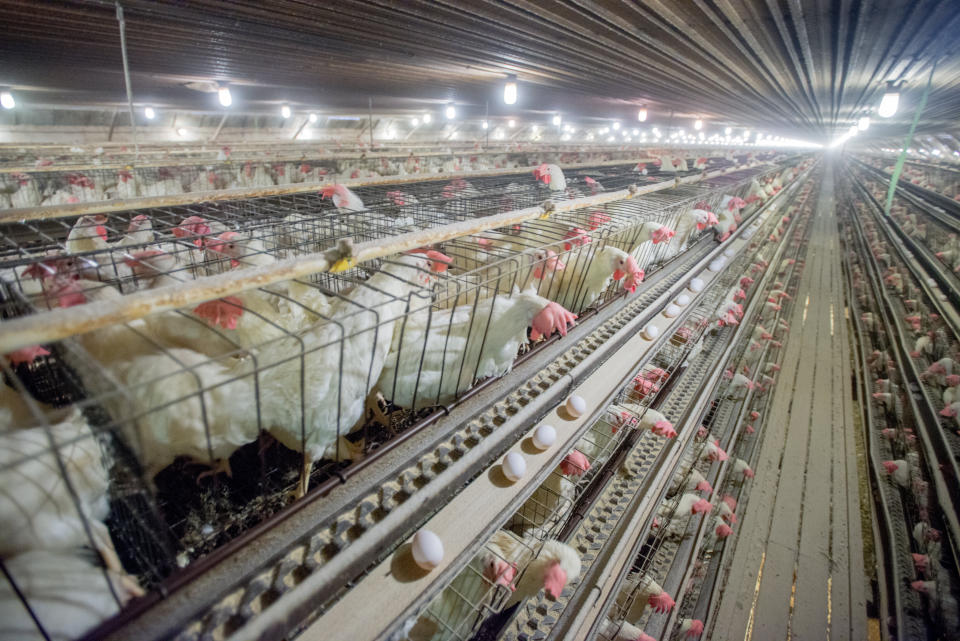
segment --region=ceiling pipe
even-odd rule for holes
[[[127,98],[133,142],[135,149],[135,158],[139,161],[139,150],[132,95],[132,89],[130,77],[125,32],[125,23],[123,9],[119,1],[115,3],[116,9],[116,15],[119,25],[119,29],[123,69]]]

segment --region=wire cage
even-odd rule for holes
[[[0,209],[52,206],[146,197],[174,196],[227,189],[263,189],[295,185],[323,184],[339,180],[358,180],[382,177],[464,172],[527,167],[537,162],[581,163],[593,160],[607,162],[615,156],[627,161],[636,155],[629,152],[599,154],[593,153],[496,153],[392,155],[388,153],[354,154],[342,158],[324,151],[310,153],[277,151],[256,155],[242,153],[231,156],[230,147],[222,147],[206,162],[188,163],[182,158],[176,164],[159,162],[143,164],[131,155],[113,154],[109,157],[80,158],[60,157],[68,162],[78,163],[59,170],[51,157],[37,158],[33,167],[18,167],[0,170]],[[595,171],[593,175],[606,176],[603,171]]]
[[[336,273],[324,273],[238,292],[188,309],[159,312],[9,355],[3,391],[28,405],[41,403],[77,413],[101,450],[107,482],[95,512],[74,501],[75,511],[90,533],[106,531],[119,562],[104,569],[96,559],[83,561],[105,576],[105,586],[121,585],[106,618],[139,590],[156,588],[170,575],[286,507],[291,500],[407,429],[438,405],[450,405],[481,380],[504,373],[530,342],[568,324],[569,315],[542,323],[536,318],[547,306],[565,304],[580,312],[623,294],[611,268],[585,298],[585,278],[606,247],[634,251],[645,223],[680,225],[689,208],[701,201],[718,204],[723,194],[707,188],[685,186],[596,208],[555,214],[550,218],[478,235],[491,241],[480,257],[476,238],[451,240],[417,254],[396,255]],[[317,195],[298,195],[155,209],[68,220],[56,219],[8,224],[1,231],[2,317],[8,319],[87,302],[108,301],[150,287],[179,286],[206,275],[258,266],[328,248],[343,239],[372,240],[401,233],[386,210],[310,212],[322,203]],[[61,460],[69,455],[40,410],[9,419],[11,429],[43,429],[54,436],[33,457]],[[582,442],[598,471],[622,441],[610,423]],[[7,579],[19,590],[15,620],[36,611],[18,601],[45,603],[4,554]],[[697,235],[693,231],[681,242],[661,242],[636,254],[637,265],[651,266],[681,252]],[[90,536],[78,545],[104,554],[105,545]],[[525,286],[537,269],[546,276],[532,290]],[[745,189],[753,171],[723,190]],[[581,274],[557,287],[556,273]],[[19,462],[0,465],[0,473],[16,474]],[[591,242],[569,230],[581,226],[588,228]],[[531,559],[540,543],[520,543]],[[557,531],[552,523],[538,534]]]

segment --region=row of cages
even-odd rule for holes
[[[907,162],[904,164],[900,180],[915,186],[935,192],[947,198],[960,201],[960,168],[941,167],[924,163]],[[864,157],[860,159],[867,164],[890,175],[894,174],[895,164],[886,159],[878,157]]]
[[[767,167],[741,171],[704,181],[445,241],[417,252],[393,255],[336,273],[323,273],[243,291],[187,309],[162,312],[8,354],[4,362],[0,474],[5,475],[0,500],[5,543],[0,548],[7,585],[1,638],[73,638],[121,609],[127,602],[284,509],[308,491],[462,397],[478,384],[509,371],[515,359],[583,315],[638,288],[645,276],[716,230],[705,213],[714,212],[726,229],[796,175],[799,167]],[[0,237],[10,250],[2,266],[2,316],[10,319],[88,303],[109,302],[150,288],[182,287],[205,275],[270,265],[283,258],[305,256],[344,240],[388,239],[406,229],[395,224],[399,209],[424,228],[501,210],[492,184],[487,195],[447,199],[455,209],[440,214],[416,204],[316,212],[305,195],[115,214],[103,218],[5,224]],[[77,591],[88,596],[71,617],[61,617],[60,602]],[[501,199],[510,183],[499,185]]]
[[[731,326],[716,326],[717,313],[751,263],[752,256],[746,252],[724,274],[721,280],[709,289],[680,326],[615,397],[557,467],[488,541],[464,569],[412,621],[405,622],[403,638],[412,641],[460,641],[520,638],[527,631],[524,612],[541,612],[546,605],[556,619],[560,610],[542,593],[544,568],[557,560],[567,571],[569,585],[560,586],[565,596],[585,586],[578,586],[571,559],[597,547],[597,538],[584,539],[578,527],[600,488],[617,475],[624,449],[640,448],[653,456],[671,438],[709,423],[709,417],[698,422],[684,415],[690,395],[677,394],[678,386],[694,388],[700,383],[700,373],[716,356],[715,349],[730,339]],[[680,474],[661,510],[664,515],[672,514],[686,480]],[[657,537],[671,530],[669,516],[664,516]],[[670,428],[659,423],[665,419],[672,421]],[[684,396],[679,403],[668,402],[678,396]],[[697,443],[705,445],[707,440],[698,436]],[[726,382],[723,390],[733,391]]]
[[[140,166],[132,165],[99,167],[91,166],[81,169],[56,170],[48,166],[0,172],[0,208],[31,208],[149,197],[171,197],[211,191],[239,189],[265,189],[315,185],[319,187],[342,180],[363,180],[410,176],[520,169],[545,163],[566,165],[615,162],[620,159],[625,163],[638,155],[634,152],[577,153],[521,152],[494,154],[476,153],[461,155],[381,157],[341,159],[309,156],[283,160],[223,160],[207,164]],[[704,156],[677,164],[677,169],[684,171],[725,166],[735,163],[737,159],[720,157],[710,161]],[[664,157],[673,159],[674,153],[664,151]],[[675,171],[671,161],[667,169]]]
[[[764,292],[753,295],[777,301],[777,306],[765,305],[753,320],[754,330],[741,336],[728,359],[723,381],[717,386],[708,407],[698,421],[698,434],[689,444],[654,524],[633,564],[616,601],[605,616],[605,623],[598,636],[599,641],[616,641],[626,630],[643,630],[655,638],[683,639],[701,634],[711,621],[708,603],[721,570],[719,566],[727,542],[738,530],[738,513],[747,499],[754,458],[782,360],[782,346],[791,327],[786,322],[804,265],[806,227],[812,212],[809,196],[814,182],[807,182],[788,214],[797,220],[784,249],[784,261]],[[660,593],[665,593],[678,611],[669,614],[655,607]],[[690,504],[696,499],[710,500],[711,508],[702,503],[699,510]],[[713,347],[722,349],[724,341],[716,335]],[[667,627],[672,616],[672,631]]]
[[[887,278],[894,274],[908,275],[908,266],[888,254],[867,202],[850,199],[845,205],[847,212],[843,238],[848,276],[854,293],[852,310],[869,370],[864,373],[872,397],[868,437],[873,463],[887,477],[879,491],[895,532],[902,533],[889,543],[893,548],[890,564],[910,586],[899,587],[902,611],[893,613],[905,626],[911,622],[937,634],[953,635],[959,623],[956,614],[957,585],[950,545],[944,546],[943,532],[949,531],[926,470],[941,463],[930,461],[918,443],[918,434],[925,430],[942,429],[955,455],[960,449],[956,419],[948,414],[955,390],[952,363],[960,348],[954,331],[926,298],[922,288],[910,278]],[[897,336],[887,329],[879,303],[870,293],[871,270],[868,261],[876,261],[878,270],[894,306],[893,317],[904,319],[909,353],[921,374],[921,386],[926,397],[932,399],[941,416],[942,425],[923,425],[906,396],[918,392],[895,361]],[[872,259],[862,255],[852,217],[858,217]]]

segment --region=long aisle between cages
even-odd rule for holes
[[[763,422],[764,437],[749,498],[719,604],[711,638],[728,640],[833,639],[867,639],[866,589],[869,580],[865,575],[858,477],[858,456],[851,387],[851,368],[835,208],[833,172],[827,169],[821,190],[795,306],[784,348],[783,377],[776,389],[769,416]]]

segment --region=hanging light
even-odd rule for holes
[[[232,102],[232,96],[229,88],[225,86],[221,86],[218,90],[218,98],[220,103],[223,107],[227,107],[231,106]]]
[[[189,133],[187,129],[182,127],[177,129],[177,134],[182,137],[186,137]]]
[[[869,128],[870,124],[870,119],[868,116],[864,116],[858,119],[857,128],[861,131],[865,131]]]
[[[897,112],[899,101],[899,90],[895,87],[894,83],[890,82],[883,96],[877,111],[878,115],[884,118],[890,118]]]
[[[487,130],[489,127],[489,125],[488,121],[484,120],[483,122],[482,120],[482,128],[483,130]]]
[[[308,117],[308,119],[310,123],[314,123],[317,121],[318,117],[316,113],[310,113]]]
[[[730,127],[726,127],[724,131],[725,135],[729,136],[732,132],[732,128]]]
[[[699,118],[695,120],[694,125],[694,129],[697,130],[701,130],[703,126],[703,121]]]
[[[615,130],[615,131],[620,129],[620,123],[617,121],[615,121],[612,125],[613,130]]]
[[[291,115],[291,110],[289,106],[289,105],[284,104],[281,108],[281,114],[284,119],[288,119]]]
[[[508,122],[508,127],[510,128],[514,128],[516,125],[516,121],[513,119],[509,119]]]
[[[8,110],[13,109],[16,105],[14,97],[10,91],[2,91],[0,94],[0,104],[3,108]]]
[[[427,113],[422,116],[423,123],[428,124],[432,121],[432,115],[429,113]]]
[[[454,105],[451,103],[446,106],[445,111],[445,115],[448,120],[454,119],[456,115],[456,110]]]
[[[418,127],[420,123],[420,119],[415,117],[411,120],[412,127]]]
[[[517,84],[515,75],[509,75],[504,86],[504,96],[503,94],[504,103],[508,105],[512,105],[516,103],[518,94]]]
[[[639,135],[639,129],[634,128],[632,131],[632,135],[637,136],[635,135]]]
[[[638,121],[643,122],[645,122],[647,118],[647,109],[645,107],[638,109]]]
[[[147,106],[149,107],[145,107],[144,112],[145,117],[149,120],[151,120],[155,118],[155,110],[151,107]]]
[[[553,116],[552,120],[552,124],[555,126],[560,126],[562,122],[562,116],[558,114]]]

